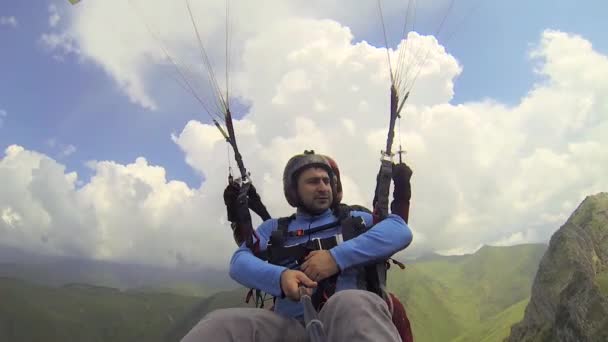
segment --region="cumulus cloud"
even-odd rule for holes
[[[207,83],[197,81],[205,74],[200,72],[202,65],[196,38],[185,3],[156,0],[145,1],[139,0],[127,1],[110,0],[101,2],[82,4],[66,12],[66,26],[45,34],[43,40],[51,40],[50,46],[64,48],[64,44],[55,44],[56,41],[75,43],[77,52],[84,58],[98,64],[109,74],[132,101],[148,109],[157,109],[158,103],[151,95],[156,84],[167,83],[167,71],[172,71],[174,61],[183,66],[184,74],[189,75],[189,81],[195,88],[208,87]],[[262,32],[279,29],[292,18],[319,20],[329,18],[359,32],[377,29],[378,21],[368,19],[370,13],[377,11],[377,4],[373,2],[348,2],[347,7],[344,1],[328,1],[316,0],[304,2],[286,2],[278,0],[266,0],[257,4],[242,0],[230,2],[230,24],[232,56],[240,56],[248,41]],[[219,74],[223,74],[225,46],[225,24],[226,2],[222,1],[191,2],[191,9],[212,64]],[[402,1],[390,0],[383,5],[387,22],[396,17],[395,26],[400,33],[402,16],[406,8]],[[238,72],[241,62],[241,57],[232,59],[231,71]],[[447,3],[433,10],[446,12]],[[281,46],[277,46],[271,50],[282,54]]]
[[[59,62],[64,62],[67,55],[74,55],[80,58],[84,58],[78,45],[77,36],[71,30],[63,30],[60,26],[60,22],[62,19],[62,14],[55,4],[50,4],[48,8],[49,16],[48,21],[51,31],[49,32],[42,33],[39,39],[39,43],[45,48],[52,53],[52,57]]]
[[[200,189],[189,189],[185,182],[167,181],[163,167],[149,165],[143,157],[128,165],[121,165],[110,161],[90,162],[94,175],[90,181],[81,187],[76,186],[77,174],[65,171],[65,166],[42,154],[13,145],[7,148],[4,156],[0,161],[0,177],[3,181],[3,190],[0,196],[0,232],[3,244],[49,254],[72,255],[102,259],[166,265],[217,265],[225,263],[233,243],[226,238],[227,225],[217,213],[222,210],[221,203],[210,199],[205,186]]]
[[[602,175],[608,168],[608,154],[604,148],[608,134],[605,93],[606,81],[600,79],[598,70],[608,70],[607,58],[593,50],[589,42],[578,36],[548,29],[530,55],[541,79],[517,105],[509,107],[492,100],[451,105],[452,81],[462,71],[457,63],[433,39],[412,34],[409,39],[422,39],[437,52],[431,63],[439,63],[437,75],[422,72],[417,86],[410,105],[406,106],[400,139],[408,151],[407,160],[414,169],[411,223],[416,235],[410,252],[440,251],[444,253],[460,253],[474,251],[484,244],[508,244],[546,241],[586,195],[606,190],[608,182]],[[309,147],[335,156],[342,168],[345,179],[345,202],[370,205],[377,166],[378,153],[386,138],[386,74],[382,77],[383,51],[365,43],[351,44],[349,31],[334,23],[314,21],[292,26],[308,28],[301,42],[286,23],[281,31],[271,30],[249,41],[244,53],[246,64],[241,85],[253,104],[243,124],[243,154],[250,157],[251,169],[259,172],[256,180],[274,212],[283,213],[289,211],[281,196],[281,167],[292,154]],[[186,153],[189,163],[212,179],[221,178],[226,169],[209,167],[223,151],[223,143],[210,125],[190,123],[175,140]],[[271,65],[265,62],[264,51],[274,47],[284,48],[285,54],[276,56]],[[261,78],[270,82],[255,82]]]
[[[414,254],[436,251],[458,253],[475,250],[484,244],[504,244],[546,241],[587,194],[606,190],[608,181],[604,176],[608,167],[608,116],[607,81],[600,76],[608,73],[607,57],[598,53],[583,37],[547,29],[529,55],[540,80],[516,105],[508,106],[491,99],[452,105],[454,79],[464,70],[434,37],[411,33],[401,42],[428,57],[417,73],[417,80],[395,139],[407,150],[406,160],[414,170],[411,214],[414,242],[408,250]],[[309,148],[334,156],[342,169],[346,203],[371,205],[378,159],[386,137],[389,106],[386,50],[355,39],[352,31],[367,24],[353,19],[353,13],[373,10],[360,3],[342,17],[331,2],[323,13],[297,4],[268,1],[277,7],[272,14],[258,6],[243,4],[235,7],[234,15],[249,18],[238,22],[232,82],[233,94],[249,105],[243,119],[235,122],[240,147],[256,186],[274,216],[291,213],[281,194],[282,167],[290,156]],[[37,187],[29,185],[33,176],[14,183],[24,200],[6,200],[0,211],[10,218],[12,232],[18,227],[33,227],[55,237],[44,245],[55,250],[89,251],[94,257],[174,262],[178,253],[187,260],[211,264],[226,263],[232,244],[221,199],[227,171],[226,145],[214,126],[193,120],[171,138],[183,150],[187,163],[207,179],[199,189],[189,189],[184,183],[166,180],[162,166],[150,166],[143,157],[126,166],[111,162],[90,162],[95,175],[90,182],[76,188],[76,175],[65,173],[63,166],[45,156],[13,146],[1,163],[17,160],[30,166],[10,177],[36,175]],[[66,34],[74,39],[78,53],[103,67],[134,102],[153,110],[159,104],[147,91],[159,83],[159,71],[166,71],[167,60],[140,20],[125,1],[92,2],[71,16]],[[196,46],[183,9],[165,2],[141,2],[146,21],[158,25],[160,16],[166,21],[159,37],[188,64],[197,65]],[[223,51],[223,4],[208,2],[194,6],[195,15],[206,13],[199,27],[215,61]],[[41,165],[55,176],[43,180],[60,184],[52,195],[65,196],[51,207],[43,189]],[[10,240],[41,248],[29,231]],[[87,227],[77,242],[72,234],[59,234],[65,230]],[[79,209],[68,215],[61,205]],[[65,225],[52,225],[54,216]],[[32,208],[13,204],[32,202]],[[16,168],[0,168],[5,174]],[[213,64],[221,75],[222,66]]]
[[[0,19],[0,26],[8,26],[14,28],[15,28],[18,26],[18,22],[15,16],[1,16]]]

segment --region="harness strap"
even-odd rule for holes
[[[291,221],[295,219],[295,214],[292,215],[288,217],[282,217],[278,219],[278,224],[277,231],[279,231],[283,236],[287,236],[288,232],[288,227]]]
[[[289,268],[296,268],[303,262],[306,255],[310,252],[316,250],[328,250],[338,245],[338,238],[333,236],[322,239],[317,238],[309,240],[305,243],[296,245],[280,247],[274,246],[268,249],[268,259],[272,264],[279,265]]]

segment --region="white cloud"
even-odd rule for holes
[[[21,223],[21,216],[17,213],[16,213],[10,206],[3,209],[1,214],[0,217],[9,228],[12,228]]]
[[[51,138],[46,140],[46,144],[52,151],[56,151],[53,154],[57,156],[57,159],[61,159],[69,156],[76,152],[77,148],[73,145],[71,144],[65,144],[61,142],[60,142],[55,138]]]
[[[537,241],[536,239],[528,235],[529,232],[524,232],[520,231],[512,234],[506,237],[492,243],[489,243],[489,245],[496,246],[507,246],[520,244],[525,243],[531,241]]]
[[[77,44],[79,53],[85,58],[98,64],[110,75],[133,102],[150,109],[155,109],[158,105],[151,95],[156,84],[167,83],[167,70],[172,71],[171,63],[163,51],[167,49],[172,59],[188,68],[187,75],[200,68],[199,47],[184,2],[153,0],[147,1],[137,0],[131,1],[110,0],[101,2],[82,4],[66,12],[66,27],[59,32],[45,33],[55,40],[71,36]],[[277,0],[266,0],[261,4],[241,0],[230,2],[232,56],[240,56],[248,40],[262,32],[273,30],[282,30],[283,23],[289,22],[294,23],[291,19],[320,20],[330,18],[347,26],[358,32],[368,31],[378,25],[377,21],[368,19],[370,13],[377,13],[377,4],[373,2],[357,2],[331,1],[286,2]],[[226,2],[219,0],[191,3],[191,7],[205,46],[212,62],[218,70],[218,74],[222,74],[225,41],[224,37]],[[405,9],[404,3],[399,1],[388,1],[383,4],[386,20],[399,19]],[[242,61],[236,57],[232,62],[232,70],[239,72]],[[401,21],[393,20],[395,31],[401,33]],[[282,46],[268,50],[269,56],[272,52],[283,54]],[[445,4],[433,10],[443,12],[448,8]],[[318,49],[323,49],[323,39],[316,42]],[[196,83],[201,74],[189,81]],[[196,88],[208,84],[195,84]],[[334,29],[343,30],[338,24]],[[412,50],[423,54],[423,50]],[[305,30],[299,30],[306,36]]]
[[[60,153],[61,158],[62,157],[66,157],[76,152],[76,147],[70,144],[65,146],[64,146]]]
[[[198,190],[188,188],[183,182],[167,181],[163,167],[149,165],[145,159],[139,157],[133,164],[121,165],[111,162],[92,162],[95,173],[89,182],[77,188],[77,174],[65,171],[65,166],[39,153],[26,150],[19,146],[13,145],[7,148],[5,155],[0,161],[0,177],[3,181],[3,190],[0,194],[0,231],[2,235],[2,243],[45,253],[77,255],[109,260],[131,261],[155,264],[174,265],[179,262],[213,265],[223,264],[229,255],[233,242],[225,238],[229,229],[217,213],[223,210],[219,201],[211,201],[205,187]],[[178,261],[180,253],[186,260]]]
[[[61,19],[61,17],[55,4],[51,4],[49,7],[49,14],[50,12],[49,21],[49,26],[53,28],[57,26],[57,25]]]
[[[483,247],[483,245],[477,245],[479,246],[472,247],[468,247],[464,248],[460,247],[444,250],[440,250],[436,251],[437,254],[445,256],[450,255],[460,255],[473,254]]]
[[[0,26],[8,26],[14,28],[15,28],[18,26],[18,22],[15,16],[1,16],[0,19]]]
[[[545,31],[530,55],[541,79],[514,107],[490,100],[451,105],[454,80],[464,69],[434,38],[413,33],[408,36],[408,45],[428,56],[404,113],[400,139],[409,153],[406,159],[414,170],[411,225],[415,232],[411,253],[472,251],[484,244],[500,244],[546,241],[587,194],[607,190],[608,158],[608,98],[608,82],[600,76],[608,73],[608,58],[594,51],[590,43],[581,37],[557,31]],[[282,167],[291,155],[309,148],[334,156],[343,171],[346,203],[371,205],[379,154],[386,138],[388,105],[386,51],[364,42],[354,42],[352,32],[368,25],[356,15],[374,10],[358,3],[347,13],[334,12],[337,2],[330,2],[323,13],[294,3],[267,1],[276,8],[274,12],[246,3],[235,7],[234,16],[249,19],[236,21],[240,34],[235,37],[233,93],[251,106],[243,120],[235,122],[241,152],[272,215],[288,215],[291,211],[283,198],[281,186]],[[180,251],[191,260],[225,263],[232,245],[221,198],[227,171],[226,145],[214,127],[193,120],[171,138],[185,153],[186,161],[207,179],[201,189],[190,189],[181,182],[166,182],[162,167],[148,165],[144,158],[126,166],[110,162],[90,162],[96,176],[80,188],[63,192],[71,205],[77,200],[84,215],[62,218],[73,224],[85,221],[91,232],[80,241],[97,257],[171,261],[165,250]],[[150,109],[163,102],[151,96],[149,90],[167,83],[163,54],[125,2],[106,1],[83,6],[70,19],[66,37],[74,37],[75,51],[103,67],[134,102]],[[184,60],[195,65],[197,48],[183,9],[166,2],[147,2],[145,8],[146,20],[158,26],[163,18],[162,40]],[[223,7],[214,1],[196,5],[195,13],[210,20],[200,20],[201,31],[214,61],[221,60],[223,49]],[[50,208],[44,215],[34,210],[37,227],[48,227],[54,214]],[[75,188],[72,178],[55,176],[65,190]],[[23,210],[11,204],[24,222],[32,219]],[[46,161],[47,168],[63,169],[57,162]],[[22,151],[25,160],[34,152]]]
[[[66,55],[70,54],[74,54],[79,55],[80,51],[75,41],[73,36],[66,32],[59,34],[42,34],[40,40],[43,45],[51,50],[55,50],[59,53],[54,55],[57,58],[61,58]]]
[[[473,251],[483,244],[546,242],[553,231],[558,228],[586,195],[607,190],[608,182],[603,175],[608,169],[608,152],[601,148],[608,143],[607,101],[604,96],[607,82],[599,77],[608,67],[607,57],[596,53],[582,37],[546,30],[532,55],[544,78],[515,106],[509,107],[490,100],[454,105],[446,103],[452,98],[451,82],[460,72],[458,65],[438,47],[435,62],[445,63],[436,76],[421,75],[402,124],[402,139],[408,152],[407,160],[414,169],[411,223],[416,235],[409,251],[422,253],[429,250],[446,252]],[[382,51],[366,44],[349,44],[349,31],[341,31],[331,23],[308,22],[291,25],[283,24],[281,30],[270,30],[249,41],[244,53],[245,68],[239,80],[252,105],[245,124],[255,127],[255,135],[243,134],[242,148],[257,182],[274,213],[288,213],[280,190],[282,166],[291,154],[310,148],[336,156],[346,178],[345,202],[370,205],[377,166],[378,153],[386,138],[386,79],[375,78],[383,66]],[[224,166],[211,170],[210,165],[225,152],[225,145],[211,125],[190,124],[176,140],[185,152],[190,163],[210,179],[221,179],[225,172]],[[286,52],[274,55],[273,63],[266,63],[265,52],[274,47]],[[195,137],[214,136],[213,142],[195,143]],[[297,27],[306,27],[309,35],[298,39]],[[321,49],[317,49],[316,38],[330,41]],[[559,59],[571,59],[570,49],[580,58],[565,61]],[[365,62],[363,69],[359,74],[354,66]],[[324,103],[324,111],[318,111],[318,103]],[[446,89],[443,96],[435,89]],[[197,125],[198,134],[191,129]]]

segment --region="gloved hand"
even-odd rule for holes
[[[236,244],[236,245],[240,247],[245,241],[245,239],[243,236],[242,231],[243,229],[239,227],[238,223],[234,222],[231,222],[231,228],[233,232],[233,238]]]
[[[249,184],[249,188],[247,194],[247,201],[248,207],[244,213],[238,198],[241,190],[239,183],[229,180],[229,183],[225,189],[223,194],[224,200],[227,210],[227,215],[228,219],[231,223],[231,228],[233,231],[233,236],[236,243],[240,246],[252,234],[251,219],[249,215],[248,208],[252,209],[257,214],[265,221],[271,218],[268,212],[256,190],[253,184]]]
[[[381,165],[376,180],[376,187],[374,191],[373,208],[374,223],[376,223],[380,220],[384,219],[389,213],[389,205],[388,200],[393,169],[394,164],[387,160],[381,160]]]
[[[411,196],[411,185],[410,180],[412,176],[413,172],[409,166],[404,163],[400,163],[398,164],[393,164],[392,175],[394,185],[393,196],[393,200],[391,204],[391,213],[398,215],[408,222],[409,216],[409,208]]]
[[[240,189],[240,185],[236,182],[230,181],[226,188],[225,188],[223,196],[227,211],[227,217],[230,222],[236,222],[238,218],[238,205],[237,198],[239,194]]]
[[[262,202],[261,199],[252,183],[248,190],[248,207],[252,210],[259,216],[260,216],[263,221],[270,219],[271,217],[266,208]]]

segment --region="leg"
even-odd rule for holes
[[[251,308],[233,308],[213,311],[203,318],[180,342],[204,342],[209,341],[226,342],[241,341],[246,342],[271,341],[294,341],[305,342],[307,338],[304,327],[295,319],[285,317],[267,310]]]
[[[368,291],[360,290],[344,290],[334,294],[323,307],[320,313],[320,319],[323,323],[329,341],[343,342],[364,341],[384,342],[385,341],[396,342],[401,340],[397,330],[392,321],[388,307],[383,299],[377,295]]]

